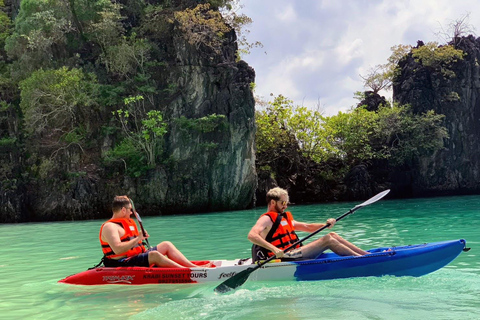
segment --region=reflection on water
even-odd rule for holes
[[[4,319],[114,319],[120,317],[134,319],[269,319],[341,319],[345,318],[364,319],[480,319],[480,306],[477,301],[480,294],[480,261],[479,256],[480,196],[471,196],[399,201],[384,200],[362,209],[337,224],[333,230],[363,248],[411,244],[465,238],[471,251],[463,253],[450,265],[432,274],[418,278],[403,277],[361,278],[311,282],[248,282],[232,293],[219,295],[212,292],[216,285],[149,285],[133,287],[123,286],[73,286],[56,283],[60,278],[85,270],[99,262],[101,255],[97,232],[102,221],[17,224],[0,226],[0,238],[4,248],[0,265],[0,311]],[[143,217],[144,224],[151,236],[150,244],[169,239],[191,259],[230,259],[249,256],[250,245],[245,235],[264,209],[255,210],[169,217]],[[296,206],[290,208],[297,220],[312,222],[340,216],[358,203]]]
[[[474,292],[470,293],[466,292],[452,301],[452,290],[464,291],[465,285],[469,282],[468,278],[460,282],[454,274],[450,273],[449,280],[435,275],[419,278],[399,278],[391,277],[335,280],[322,282],[304,282],[300,283],[284,282],[273,283],[268,286],[258,283],[252,283],[230,294],[214,296],[210,293],[183,300],[173,300],[142,312],[130,319],[156,319],[160,315],[168,315],[175,319],[254,319],[261,315],[267,319],[342,319],[346,318],[359,319],[422,319],[444,319],[446,314],[451,314],[453,319],[473,319],[479,314],[477,297]],[[480,280],[474,280],[473,287],[480,288]]]

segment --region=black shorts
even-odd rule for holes
[[[155,246],[145,252],[135,256],[125,258],[117,259],[119,260],[111,259],[107,259],[109,258],[104,259],[104,263],[105,267],[113,267],[130,266],[134,266],[149,267],[148,255],[150,251],[157,251],[157,247]]]

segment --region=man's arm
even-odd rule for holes
[[[265,248],[274,253],[282,252],[282,251],[270,243],[265,240],[265,238],[268,233],[273,225],[271,219],[267,216],[261,216],[257,221],[250,231],[248,235],[248,239],[253,243],[260,246]]]
[[[110,223],[106,223],[102,230],[102,239],[108,243],[116,255],[117,254],[121,254],[128,251],[145,238],[141,235],[126,242],[121,242],[120,238],[117,225]]]
[[[295,231],[300,231],[307,232],[311,233],[325,226],[327,224],[317,223],[307,223],[295,221],[293,221]],[[331,218],[326,221],[331,225],[328,228],[330,229],[335,225],[336,221],[335,219]]]

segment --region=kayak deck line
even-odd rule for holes
[[[370,254],[359,256],[339,256],[331,252],[321,254],[316,259],[295,261],[282,261],[274,260],[261,266],[249,280],[256,281],[310,281],[360,277],[392,275],[393,276],[421,276],[435,271],[445,266],[455,259],[466,247],[466,241],[462,239],[404,246],[377,248],[369,250]],[[177,284],[222,282],[245,270],[256,266],[248,259],[235,259],[233,260],[215,260],[193,261],[194,263],[202,265],[207,261],[212,263],[212,268],[199,267],[187,268],[128,267],[100,267],[84,271],[67,277],[58,282],[76,285],[104,285],[108,284],[125,285],[166,284]]]

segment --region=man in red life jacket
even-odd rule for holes
[[[266,199],[268,206],[268,212],[262,215],[257,221],[248,234],[248,239],[254,244],[252,248],[252,257],[254,261],[260,260],[264,260],[274,255],[278,258],[286,260],[314,259],[324,251],[328,249],[342,256],[359,256],[368,254],[369,253],[357,247],[344,239],[337,234],[332,232],[304,246],[299,245],[295,248],[285,253],[284,250],[299,239],[294,231],[302,231],[311,233],[326,225],[319,223],[307,223],[295,221],[291,213],[285,211],[289,202],[288,191],[278,187],[268,191]],[[335,219],[331,218],[326,221],[331,225],[327,228],[331,228],[337,223]]]
[[[106,267],[127,266],[143,266],[147,267],[153,265],[160,267],[176,267],[180,268],[189,267],[199,267],[192,263],[169,241],[164,241],[148,250],[146,250],[142,242],[145,238],[142,233],[139,233],[135,221],[130,217],[133,213],[132,205],[128,196],[116,196],[113,201],[112,206],[113,215],[111,219],[104,223],[101,228],[99,237],[104,255],[104,263]],[[147,233],[146,237],[149,237]]]

